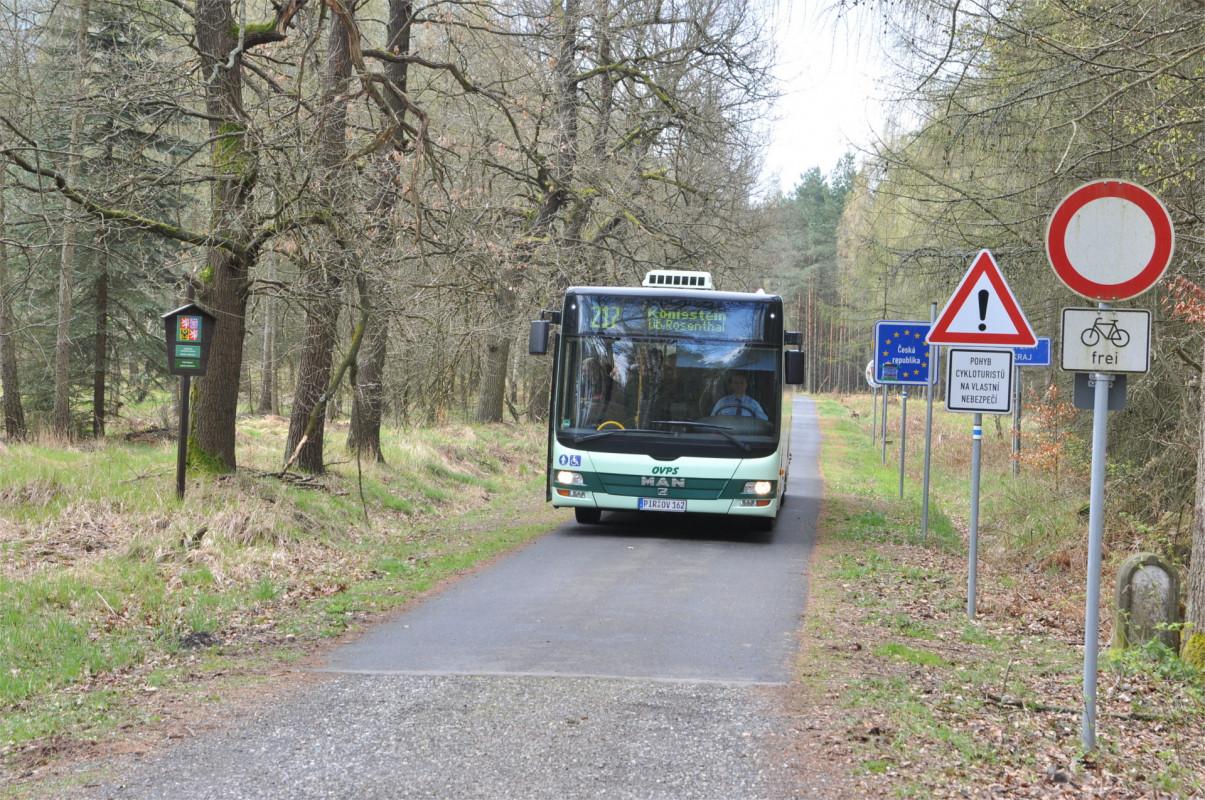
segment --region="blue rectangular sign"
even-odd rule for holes
[[[1030,367],[1049,366],[1051,362],[1051,341],[1049,337],[1039,337],[1037,345],[1033,347],[1020,347],[1014,348],[1015,358],[1015,367]]]
[[[924,385],[929,382],[933,373],[929,360],[929,347],[924,343],[930,327],[930,322],[882,320],[875,323],[875,380],[882,384],[909,384]]]

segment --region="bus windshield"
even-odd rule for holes
[[[654,338],[583,335],[565,337],[562,349],[562,383],[557,420],[558,439],[564,444],[599,451],[645,453],[658,457],[690,455],[725,457],[750,457],[768,455],[779,446],[779,378],[777,348],[737,341],[715,341],[690,338]]]

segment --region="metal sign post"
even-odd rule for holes
[[[909,395],[907,385],[902,390],[901,396],[902,400],[901,421],[900,451],[899,464],[899,499],[903,500],[904,492],[904,479],[906,459],[907,425],[907,402]]]
[[[1075,293],[1099,303],[1096,309],[1064,309],[1061,365],[1064,370],[1091,373],[1094,384],[1086,607],[1085,614],[1081,745],[1086,752],[1096,748],[1096,705],[1101,559],[1103,531],[1107,418],[1114,373],[1144,373],[1149,367],[1149,312],[1138,310],[1111,310],[1108,302],[1129,299],[1144,293],[1158,282],[1170,264],[1175,244],[1173,221],[1161,201],[1145,188],[1125,181],[1099,180],[1078,187],[1058,204],[1047,226],[1046,251],[1052,270]]]
[[[972,444],[970,498],[969,536],[967,602],[967,615],[970,620],[974,620],[976,615],[978,528],[982,431],[982,414],[977,413],[973,415],[972,432]]]
[[[1012,397],[1013,351],[949,347],[947,359],[946,407],[949,411],[973,413],[971,466],[967,600],[967,616],[974,621],[976,613],[979,511],[983,413],[1009,414]]]
[[[872,442],[877,442],[878,404],[878,396],[879,388],[877,385],[872,387]]]
[[[887,438],[888,398],[889,386],[883,385],[882,411],[881,422],[882,444],[882,450],[881,463],[886,464]]]
[[[1012,420],[1012,441],[1011,464],[1011,474],[1014,479],[1019,476],[1019,462],[1021,446],[1021,412],[1020,408],[1021,388],[1021,371],[1019,366],[1014,366],[1014,400]]]
[[[921,530],[922,543],[927,537],[929,514],[930,470],[931,462],[934,380],[930,380],[926,386],[926,412],[922,499]],[[936,366],[936,345],[930,345],[928,349],[928,356],[929,364]],[[936,318],[937,304],[931,302],[930,317],[931,324]],[[939,373],[935,368],[931,374],[935,376]]]
[[[868,385],[872,390],[872,442],[877,442],[878,392],[880,385],[874,378],[875,365],[873,360],[867,363],[865,374],[865,378]]]
[[[1015,407],[1013,419],[1013,437],[1012,474],[1015,479],[1019,474],[1019,462],[1022,445],[1021,423],[1023,411],[1023,392],[1021,367],[1045,367],[1051,365],[1050,354],[1051,340],[1047,337],[1039,337],[1035,347],[1020,347],[1014,348],[1015,365],[1018,371],[1015,376]]]
[[[1095,728],[1096,722],[1097,669],[1099,640],[1099,615],[1104,503],[1103,495],[1104,489],[1109,386],[1112,380],[1111,375],[1096,372],[1093,416],[1087,578],[1087,589],[1085,623],[1085,650],[1083,670],[1083,691],[1084,709],[1081,722],[1081,741],[1085,750],[1094,749],[1096,744]]]

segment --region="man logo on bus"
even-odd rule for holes
[[[664,477],[646,476],[641,476],[641,487],[686,488],[686,482],[684,478],[676,478],[668,479]]]

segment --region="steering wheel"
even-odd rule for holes
[[[612,426],[620,430],[624,430],[625,426],[620,422],[613,420],[606,420],[597,425],[596,430],[600,431],[610,426]]]
[[[711,416],[729,416],[719,413],[726,409],[731,408],[737,409],[738,413],[732,416],[742,417],[746,416],[757,419],[760,419],[752,407],[739,403],[728,402],[714,409]],[[743,412],[748,412],[748,414],[742,413]]]

